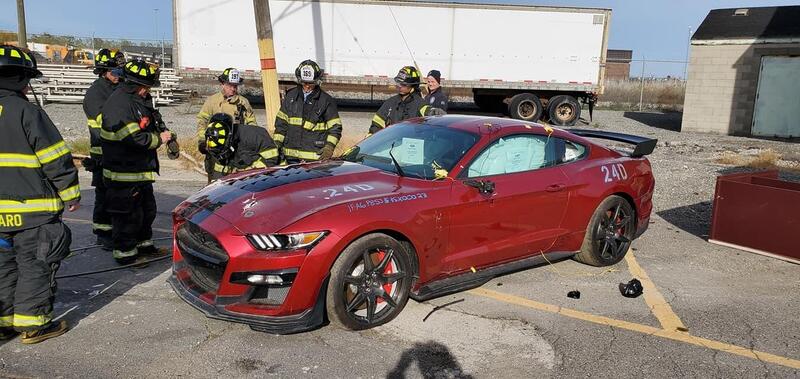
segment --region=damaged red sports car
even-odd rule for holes
[[[246,323],[256,330],[282,334],[312,329],[327,322],[355,330],[370,328],[389,322],[403,309],[409,297],[418,301],[478,286],[498,275],[543,263],[545,255],[549,260],[569,257],[594,266],[614,265],[624,257],[632,241],[648,228],[655,182],[646,155],[652,152],[657,141],[630,135],[592,130],[562,130],[517,120],[472,116],[444,116],[415,119],[392,126],[364,140],[335,160],[242,172],[213,183],[174,209],[174,267],[170,282],[179,296],[210,317]],[[593,139],[622,142],[633,149],[611,149]]]

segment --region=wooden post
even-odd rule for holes
[[[27,40],[26,25],[24,4],[24,0],[17,0],[18,31],[18,38],[17,36],[18,47],[27,49]]]
[[[273,34],[268,0],[253,0],[259,51],[262,83],[264,95],[266,115],[266,126],[270,131],[274,131],[274,126],[275,118],[280,106],[280,101],[278,79],[276,68],[275,54],[273,42]]]

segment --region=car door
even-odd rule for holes
[[[469,164],[453,187],[454,204],[450,211],[451,244],[446,258],[451,272],[501,263],[548,250],[562,233],[560,226],[568,200],[568,179],[556,164],[555,150],[547,137],[534,134],[519,134],[499,138],[488,146]]]

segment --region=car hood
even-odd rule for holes
[[[399,182],[408,178],[400,178],[394,174],[360,164],[340,161],[330,161],[244,172],[228,177],[208,186],[185,201],[193,208],[204,208],[234,225],[241,233],[270,233],[279,231],[283,228],[309,215],[331,207],[381,195],[396,193],[401,189]]]

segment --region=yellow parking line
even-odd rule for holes
[[[660,323],[663,329],[670,331],[686,331],[686,328],[682,322],[662,295],[648,275],[637,262],[635,258],[632,250],[629,250],[625,257],[629,270],[632,275],[640,280],[644,289],[643,296],[646,303]]]
[[[690,344],[765,362],[776,364],[800,370],[800,360],[793,359],[721,342],[693,336],[688,333],[662,329],[654,327],[610,318],[549,304],[539,302],[482,288],[467,291],[471,294],[507,303],[561,315],[602,325],[610,326]]]

